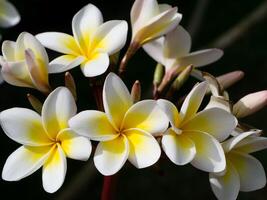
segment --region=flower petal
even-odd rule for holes
[[[201,82],[195,86],[187,96],[183,103],[182,108],[181,106],[180,114],[184,123],[191,118],[196,114],[201,104],[206,92],[208,85],[206,82]]]
[[[93,4],[89,4],[85,6],[79,11],[79,12],[74,15],[72,22],[72,29],[74,36],[75,39],[80,46],[80,47],[84,52],[84,54],[86,54],[88,50],[88,48],[92,39],[91,37],[97,29],[103,22],[103,17],[100,10],[95,6]]]
[[[109,119],[114,125],[115,128],[116,126],[116,129],[119,129],[123,120],[124,116],[129,108],[131,107],[133,103],[132,100],[131,96],[127,88],[123,82],[117,75],[113,73],[109,73],[109,74],[106,78],[104,85],[103,92],[103,99],[104,109]]]
[[[169,121],[167,117],[161,109],[155,100],[145,100],[138,102],[135,104],[126,112],[125,117],[123,121],[122,128],[123,130],[127,129],[136,128],[143,130],[151,134],[155,134],[156,135],[161,133],[165,131],[169,125]]]
[[[251,191],[257,190],[263,188],[266,184],[266,177],[264,169],[260,162],[257,159],[250,155],[235,152],[235,153],[231,152],[228,156],[229,159],[236,169],[239,175],[240,179],[240,191],[248,192]]]
[[[7,181],[17,181],[30,175],[39,169],[44,163],[49,156],[51,152],[50,150],[52,146],[40,147],[21,146],[20,148],[19,148],[10,155],[6,161],[2,173],[2,178]]]
[[[249,136],[250,136],[258,133],[255,131],[247,131],[249,132],[245,132],[238,134],[238,135],[227,140],[222,143],[223,148],[226,153],[230,151],[236,147],[240,142]]]
[[[172,30],[178,25],[182,17],[182,15],[178,13],[177,12],[177,8],[175,7],[160,14],[156,16],[151,19],[139,30],[133,36],[133,40],[137,40],[138,43],[143,44],[144,44],[171,31]]]
[[[87,137],[88,137],[93,140],[100,141],[105,141],[114,139],[118,136],[116,133],[116,131],[112,126],[107,117],[105,113],[99,111],[95,111],[92,110],[88,111],[84,111],[79,113],[73,117],[69,120],[69,127],[80,135]]]
[[[167,116],[173,128],[174,127],[178,127],[178,126],[181,121],[178,110],[177,109],[175,105],[171,102],[167,100],[163,99],[159,99],[157,102],[160,107],[162,110]]]
[[[64,129],[66,130],[62,130],[57,137],[57,139],[61,142],[61,146],[65,153],[67,157],[74,159],[79,160],[85,161],[88,160],[91,153],[92,148],[90,140],[88,138],[77,135],[75,132],[70,129]]]
[[[178,165],[184,165],[192,161],[196,153],[196,149],[194,143],[190,138],[183,134],[177,135],[170,127],[165,133],[162,138],[162,147],[164,151],[170,160],[174,163]]]
[[[67,167],[66,158],[64,152],[58,143],[54,148],[49,158],[46,162],[43,167],[42,174],[42,178],[44,190],[49,193],[53,193],[57,191],[62,185],[64,181],[66,173]]]
[[[48,96],[43,105],[42,112],[42,120],[48,135],[53,139],[55,139],[60,130],[67,128],[68,128],[68,120],[76,114],[77,109],[76,104],[74,98],[71,93],[67,88],[63,87],[59,87],[56,89]]]
[[[147,43],[143,45],[143,48],[149,56],[151,56],[156,62],[160,63],[165,66],[165,62],[163,53],[163,49],[164,37],[161,37],[157,39]]]
[[[191,53],[186,56],[179,58],[178,63],[181,66],[185,66],[192,65],[196,67],[199,67],[207,65],[212,63],[220,59],[223,55],[223,51],[219,49],[205,49],[207,50],[202,50]]]
[[[109,57],[107,53],[103,53],[99,52],[100,53],[97,53],[89,60],[88,61],[81,64],[81,68],[83,73],[86,77],[94,77],[102,74],[108,69],[109,65]]]
[[[225,173],[223,176],[212,173],[209,174],[209,179],[211,186],[212,190],[217,198],[220,200],[233,200],[237,199],[238,194],[240,189],[240,183],[239,178],[240,178],[236,170],[230,162],[227,162],[227,168]]]
[[[90,47],[90,49],[99,49],[104,50],[107,54],[112,55],[122,49],[126,42],[127,37],[128,25],[126,21],[120,20],[112,20],[107,22],[106,22],[100,26],[93,36],[92,43]]]
[[[212,108],[199,112],[195,117],[183,124],[181,129],[186,130],[195,130],[208,133],[209,134],[216,138],[217,140],[222,141],[226,139],[236,127],[238,122],[237,121],[235,117],[231,114],[219,108]]]
[[[17,142],[25,145],[36,146],[40,146],[47,145],[51,144],[52,141],[48,138],[44,129],[42,125],[42,123],[40,115],[33,111],[28,109],[22,108],[13,108],[1,112],[0,117],[1,124],[2,128],[8,137]]]
[[[100,173],[106,176],[112,175],[119,171],[127,160],[129,153],[129,145],[126,137],[122,135],[112,140],[104,142],[103,141],[99,143],[96,149],[94,157],[94,162],[96,167]]]
[[[218,141],[214,138],[208,134],[203,132],[197,131],[183,131],[183,134],[187,134],[190,138],[195,144],[196,150],[196,154],[191,164],[195,167],[201,170],[209,172],[220,172],[224,170],[226,165],[226,162],[224,152],[222,147]]]
[[[16,44],[15,42],[6,40],[6,42],[5,40],[2,44],[2,53],[5,60],[10,61],[15,61],[16,57],[15,59],[15,54]]]
[[[48,70],[49,70],[49,73],[59,73],[67,71],[71,69],[80,65],[85,59],[83,56],[78,56],[68,55],[64,55],[55,59],[50,62]]]
[[[133,129],[129,129],[126,131],[124,133],[127,138],[129,142],[130,151],[129,152],[129,161],[136,167],[140,169],[140,168],[144,168],[152,165],[157,162],[160,157],[161,151],[160,147],[156,139],[150,134],[142,130],[136,128]]]
[[[46,47],[50,49],[61,53],[73,55],[78,55],[80,54],[80,50],[74,38],[70,35],[64,33],[54,32],[44,32],[46,33],[41,33],[37,35],[36,36],[37,39]]]
[[[133,30],[134,31],[138,31],[141,27],[143,25],[147,23],[150,19],[159,14],[159,6],[156,0],[135,0],[131,10],[131,22]]]
[[[20,20],[21,19],[19,14],[17,10],[14,6],[14,5],[9,2],[10,1],[3,0],[1,1],[0,2],[0,26],[4,28],[7,28],[16,25]]]
[[[188,54],[191,48],[191,38],[189,34],[182,26],[178,25],[177,28],[167,34],[165,39],[164,46],[164,56],[168,58],[174,58],[172,59],[178,58],[187,54]]]

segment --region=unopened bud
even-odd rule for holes
[[[36,111],[40,114],[41,114],[42,110],[42,108],[43,104],[41,103],[39,99],[38,99],[34,96],[30,94],[27,94],[28,101],[29,101],[31,105],[34,109]]]
[[[266,90],[258,92],[249,94],[242,98],[234,105],[233,109],[233,113],[236,117],[241,118],[245,117],[254,113],[265,107],[267,104],[267,90]]]
[[[136,80],[132,87],[131,91],[131,95],[132,99],[134,102],[138,102],[141,98],[141,86],[139,81],[137,80]]]
[[[216,78],[220,84],[223,88],[224,89],[226,89],[233,85],[237,82],[241,80],[244,76],[244,72],[242,71],[235,71],[225,74],[222,75]]]
[[[72,77],[71,73],[67,72],[65,74],[65,85],[71,92],[75,100],[77,100],[76,86],[73,76]]]

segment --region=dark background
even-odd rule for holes
[[[175,165],[166,159],[153,167],[139,170],[128,164],[120,171],[117,186],[117,199],[138,199],[142,200],[149,199],[216,199],[211,191],[208,180],[208,174],[195,169],[189,165],[181,167]],[[97,0],[93,1],[83,0],[68,1],[60,0],[30,0],[20,1],[12,0],[22,16],[22,20],[18,26],[8,29],[0,30],[4,39],[15,41],[20,32],[25,31],[35,34],[48,31],[55,31],[71,33],[71,20],[76,12],[88,3],[93,3],[102,11],[105,20],[118,19],[126,19],[129,23],[129,14],[133,1],[127,0]],[[242,34],[240,38],[226,48],[224,57],[219,61],[202,69],[216,75],[239,69],[246,73],[245,78],[229,90],[232,101],[236,101],[246,94],[260,90],[266,89],[267,83],[267,37],[267,18],[265,17]],[[51,195],[43,192],[41,178],[41,170],[18,182],[7,182],[0,180],[1,199],[15,199],[19,198],[30,199],[99,199],[102,185],[102,177],[92,166],[91,159],[86,163],[78,161],[68,160],[68,168],[65,183],[57,193]],[[201,49],[209,44],[246,17],[265,0],[177,0],[160,0],[159,3],[168,3],[174,6],[179,6],[179,11],[183,14],[182,25],[186,27],[192,25],[190,21],[198,4],[208,3],[200,26],[193,38],[193,50]],[[126,75],[128,87],[134,80],[139,79],[143,86],[143,96],[147,97],[149,93],[147,91],[151,85],[153,70],[156,63],[141,50],[135,56],[129,64],[129,70]],[[25,95],[29,92],[41,97],[38,92],[28,89],[11,86],[6,83],[0,86],[0,110],[16,107],[30,107]],[[79,111],[86,109],[94,109],[95,105],[89,83],[78,68],[72,71],[78,85],[78,94],[80,98],[78,102]],[[0,132],[1,151],[0,164],[1,169],[9,154],[20,146],[8,138],[1,130]],[[243,121],[267,132],[267,108],[251,116],[246,118]],[[267,190],[265,188],[258,191],[247,193],[240,193],[239,199],[250,200],[248,199],[258,200],[267,198]],[[63,85],[63,74],[51,76],[50,81],[54,88],[58,85]],[[256,154],[267,170],[267,152],[264,151]],[[57,55],[49,51],[51,59]]]

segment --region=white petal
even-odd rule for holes
[[[106,176],[112,175],[119,171],[127,160],[129,153],[129,145],[126,137],[122,135],[112,140],[108,141],[99,143],[96,149],[94,157],[94,161],[95,165],[99,172]]]
[[[187,134],[190,138],[195,144],[196,150],[196,154],[191,164],[195,167],[201,170],[209,172],[220,172],[224,170],[226,165],[226,162],[224,152],[222,147],[218,141],[210,135],[203,132],[197,131],[192,131],[188,132],[183,130],[183,134]]]
[[[216,138],[217,140],[222,141],[229,137],[229,136],[235,128],[236,127],[238,122],[234,116],[224,110],[217,108],[212,108],[199,112],[195,117],[183,124],[181,129],[186,130],[195,130],[208,133],[209,134]]]
[[[118,20],[113,20],[106,22],[100,26],[93,36],[91,49],[95,48],[104,50],[104,51],[110,55],[112,55],[122,49],[126,42],[127,37],[128,25],[126,21]]]
[[[163,99],[159,99],[157,102],[163,111],[167,116],[173,128],[174,127],[178,127],[178,126],[181,121],[178,110],[177,109],[175,105],[171,102],[167,100]]]
[[[131,28],[135,29],[132,31],[136,31],[139,30],[140,27],[146,23],[153,17],[159,14],[159,6],[156,0],[135,0],[131,10],[131,23],[133,27]]]
[[[13,108],[1,112],[0,116],[1,124],[2,128],[7,135],[9,137],[13,140],[17,142],[25,145],[38,146],[47,145],[51,144],[51,141],[46,134],[46,133],[43,127],[40,115],[33,111],[28,109],[22,108]]]
[[[187,54],[188,54],[191,48],[191,38],[188,32],[181,26],[177,26],[177,28],[167,34],[165,39],[164,48],[164,56],[168,58],[174,58],[172,59],[178,58]]]
[[[57,191],[62,185],[64,181],[66,173],[67,167],[66,158],[64,153],[60,145],[57,145],[53,150],[49,158],[46,162],[43,167],[42,174],[42,178],[44,190],[49,193],[53,193]]]
[[[68,120],[76,114],[77,109],[76,104],[74,98],[71,93],[67,88],[63,87],[59,87],[56,89],[48,96],[43,105],[42,112],[42,120],[44,125],[47,132],[51,138],[55,139],[60,130],[67,128],[68,128]]]
[[[239,143],[235,146],[235,150],[241,152],[249,153],[253,153],[258,151],[263,150],[267,148],[267,138],[265,137],[251,136],[244,139]]]
[[[213,108],[219,108],[224,110],[230,113],[231,113],[231,111],[230,102],[223,97],[219,96],[213,96],[213,94],[210,98],[210,100],[208,104],[207,105],[204,110],[210,109]]]
[[[57,139],[61,142],[61,146],[65,153],[67,157],[74,159],[79,160],[85,161],[88,160],[91,153],[92,148],[90,140],[88,138],[77,135],[75,132],[69,129],[64,129],[66,130],[61,131],[58,136]]]
[[[161,37],[157,39],[147,43],[143,45],[143,48],[149,56],[151,56],[156,62],[160,63],[165,66],[165,62],[163,53],[163,49],[164,37]]]
[[[97,29],[103,22],[103,17],[100,10],[95,6],[93,4],[89,4],[85,6],[79,11],[79,12],[74,15],[72,22],[72,30],[75,38],[78,43],[83,51],[85,55],[86,54],[91,40],[92,40],[92,36]]]
[[[4,28],[7,28],[16,25],[20,20],[21,19],[19,14],[16,8],[9,2],[5,0],[1,0],[0,3],[0,26]]]
[[[6,40],[6,42],[5,40],[2,44],[2,53],[5,60],[10,61],[15,61],[16,57],[15,59],[15,54],[16,44],[15,42]]]
[[[170,160],[174,163],[178,165],[184,165],[192,161],[196,153],[196,150],[194,142],[188,137],[184,134],[179,134],[181,135],[176,134],[171,128],[167,130],[167,132],[163,135],[162,140],[162,147],[164,151]]]
[[[167,129],[169,122],[168,118],[167,117],[161,109],[155,100],[145,100],[138,102],[131,107],[127,112],[124,119],[123,124],[123,130],[133,128],[137,128],[145,131],[151,134],[155,134],[156,135],[163,132]]]
[[[207,50],[202,50],[191,53],[186,56],[179,58],[178,62],[180,66],[185,66],[192,65],[196,67],[199,67],[207,65],[212,63],[220,59],[223,55],[223,51],[219,49],[205,49]]]
[[[180,112],[183,122],[185,122],[194,116],[197,112],[201,104],[206,92],[208,85],[206,82],[203,82],[196,85],[187,96],[182,105]]]
[[[240,189],[240,185],[239,176],[236,170],[229,161],[228,163],[227,161],[227,169],[226,173],[222,176],[218,175],[214,173],[210,173],[209,175],[209,179],[211,186],[212,189],[216,197],[220,200],[236,200]]]
[[[140,168],[144,168],[152,165],[157,162],[160,157],[161,151],[160,147],[156,139],[150,134],[146,132],[139,129],[130,129],[124,132],[124,133],[128,140],[130,149],[129,154],[129,160],[135,167]]]
[[[50,146],[46,147],[36,147],[22,146],[19,148],[10,155],[6,161],[2,173],[2,178],[7,181],[17,181],[30,175],[39,169],[44,163],[50,154],[51,153],[50,151],[51,147]]]
[[[233,152],[227,156],[236,169],[239,175],[240,179],[240,191],[242,191],[247,192],[257,190],[263,188],[266,184],[266,177],[264,169],[260,162],[257,159],[250,155],[238,153],[233,153]]]
[[[258,133],[254,131],[249,131],[247,132],[241,133],[236,136],[229,139],[222,143],[222,145],[224,149],[225,152],[228,152],[235,148],[236,144],[237,145],[243,140],[249,136],[256,134]]]
[[[81,64],[81,68],[83,73],[86,77],[94,77],[102,74],[108,69],[109,63],[109,57],[107,53],[96,53],[96,55],[91,59],[86,62],[85,62]]]
[[[109,119],[114,125],[118,130],[120,127],[125,114],[127,111],[132,105],[133,104],[131,96],[127,88],[123,82],[117,75],[113,73],[109,73],[109,74],[106,78],[104,85],[103,92],[103,101],[105,112],[106,112]]]
[[[49,73],[59,73],[67,71],[71,69],[80,65],[85,59],[84,57],[80,56],[67,55],[63,55],[55,59],[50,62],[48,70],[49,70]]]
[[[71,129],[72,129],[80,135],[91,138],[93,140],[102,141],[111,140],[117,137],[116,131],[112,126],[112,125],[109,121],[105,113],[99,111],[95,111],[91,110],[89,111],[84,111],[79,113],[73,117],[69,120],[69,125]]]
[[[36,36],[37,39],[46,47],[50,49],[61,53],[73,55],[78,55],[80,54],[80,50],[78,45],[73,37],[69,35],[64,33],[54,32],[44,32],[46,33],[41,33],[37,35]]]
[[[159,10],[160,12],[164,12],[172,8],[172,6],[168,4],[159,4]]]

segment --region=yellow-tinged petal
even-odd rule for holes
[[[38,146],[42,146],[51,144],[52,142],[48,137],[43,127],[40,115],[33,111],[28,109],[22,108],[13,108],[1,112],[0,117],[1,124],[2,128],[8,137],[17,142],[25,145]]]
[[[0,27],[7,28],[16,25],[20,20],[21,19],[19,14],[17,10],[14,6],[14,5],[9,2],[10,1],[5,0],[1,0],[0,3]]]
[[[251,153],[266,149],[267,147],[267,139],[266,137],[262,137],[254,136],[253,135],[246,138],[241,141],[235,146],[235,150],[244,153]]]
[[[46,192],[51,193],[53,193],[57,191],[62,185],[64,181],[67,168],[66,158],[64,152],[59,144],[58,144],[54,146],[49,158],[47,160],[43,166],[42,175],[43,186]]]
[[[6,40],[7,41],[3,41],[2,46],[2,52],[3,56],[6,61],[15,61],[15,55],[16,43],[12,41]]]
[[[157,101],[159,105],[164,112],[167,116],[173,128],[174,127],[178,127],[178,126],[181,122],[180,116],[178,111],[175,105],[171,102],[167,100],[161,99]]]
[[[222,141],[226,139],[232,132],[235,128],[237,124],[237,120],[236,119],[233,115],[229,113],[224,110],[217,108],[212,108],[200,112],[196,114],[196,115],[181,126],[182,131],[183,130],[193,130],[205,132],[215,137],[217,140]]]
[[[266,177],[264,169],[260,162],[257,159],[250,155],[241,153],[233,152],[232,152],[227,155],[227,159],[229,159],[237,171],[239,175],[240,179],[240,191],[248,192],[251,191],[257,190],[263,188],[266,184]]]
[[[30,175],[39,169],[44,163],[49,156],[51,152],[50,150],[52,146],[38,147],[22,146],[19,148],[10,155],[6,161],[2,173],[2,177],[4,180],[11,181],[17,181]]]
[[[167,128],[169,123],[168,119],[155,100],[145,100],[138,102],[131,107],[127,112],[125,115],[124,121],[123,121],[121,130],[124,130],[133,128],[137,128],[145,131],[150,133],[151,134],[158,134],[164,132]]]
[[[69,127],[80,135],[87,137],[88,137],[93,140],[100,141],[105,141],[112,140],[119,136],[118,134],[108,119],[105,113],[99,111],[95,111],[92,110],[88,111],[84,111],[79,113],[73,117],[69,120]]]
[[[189,137],[184,134],[179,134],[181,135],[176,134],[170,127],[165,133],[162,138],[162,147],[164,151],[170,160],[174,163],[178,165],[184,165],[192,161],[196,153],[196,148],[194,143]]]
[[[123,135],[120,135],[120,136],[116,138],[113,140],[102,142],[99,143],[96,149],[94,157],[94,161],[95,165],[99,172],[106,176],[112,175],[119,171],[127,160],[129,153],[129,146],[127,138]]]
[[[220,172],[224,170],[226,166],[226,162],[224,152],[222,147],[218,141],[213,137],[206,133],[198,131],[183,131],[183,134],[187,134],[188,137],[194,142],[196,149],[196,154],[194,158],[191,163],[193,166],[201,170],[209,172]]]
[[[124,116],[128,109],[132,106],[133,102],[132,101],[131,96],[127,88],[120,78],[115,74],[114,73],[110,73],[106,78],[104,85],[103,92],[103,102],[105,111],[110,121],[113,123],[117,130],[121,127],[121,124],[123,120]]]
[[[61,53],[73,55],[78,55],[80,54],[80,50],[74,38],[70,35],[64,33],[54,32],[44,32],[46,33],[41,33],[37,35],[36,36],[37,39],[46,47],[50,49]]]
[[[240,182],[238,173],[229,160],[227,163],[227,165],[226,172],[222,175],[214,173],[210,173],[209,175],[209,179],[211,186],[212,190],[217,198],[220,200],[236,200],[237,197],[240,189]]]
[[[59,140],[61,144],[60,144],[65,153],[67,157],[74,159],[81,160],[85,161],[88,160],[91,153],[92,148],[90,140],[88,138],[77,135],[75,132],[70,129],[65,129],[58,134],[57,140]]]
[[[186,99],[185,99],[180,111],[181,116],[184,123],[188,120],[195,116],[201,104],[208,86],[209,85],[205,82],[203,82],[196,85],[187,96]]]
[[[135,167],[140,168],[144,168],[152,165],[157,162],[160,157],[161,152],[160,147],[156,139],[150,134],[142,130],[135,128],[137,129],[129,129],[126,131],[124,133],[127,138],[129,142],[130,151],[129,152],[129,160]]]
[[[59,87],[56,89],[48,96],[43,105],[42,112],[42,121],[47,133],[50,137],[50,138],[55,139],[60,130],[67,128],[68,128],[68,120],[76,114],[77,109],[76,104],[74,98],[71,93],[67,88],[63,87]]]

